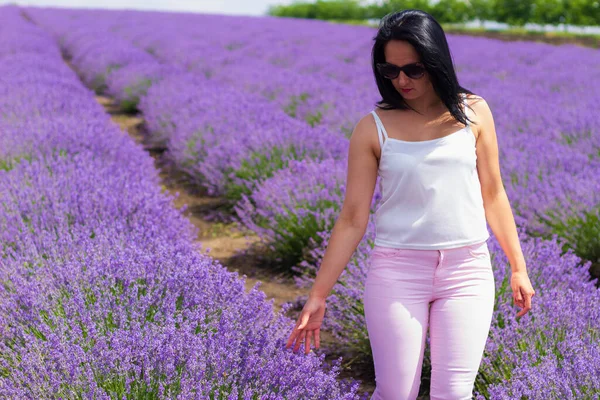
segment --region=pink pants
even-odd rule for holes
[[[495,284],[487,242],[475,244],[452,249],[434,250],[397,249],[375,246],[371,255],[364,291],[364,314],[373,356],[377,388],[370,399],[385,400],[416,399],[419,391],[426,335],[429,324],[431,367],[430,400],[455,400],[470,399],[490,328],[495,296]]]

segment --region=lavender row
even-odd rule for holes
[[[3,112],[0,120],[2,169],[0,173],[0,236],[2,245],[0,258],[0,395],[4,398],[45,398],[49,393],[58,398],[205,398],[209,397],[282,399],[287,398],[356,398],[356,384],[336,382],[337,369],[324,368],[322,355],[297,355],[283,349],[284,340],[293,322],[279,314],[273,314],[272,305],[256,286],[246,294],[243,280],[200,252],[194,243],[195,229],[172,204],[172,198],[161,192],[158,175],[149,156],[116,127],[61,59],[59,50],[47,34],[22,18],[16,7],[1,7],[0,12],[0,102]]]

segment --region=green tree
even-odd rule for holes
[[[267,13],[269,15],[277,16],[282,17],[290,17],[310,19],[315,19],[317,15],[316,5],[312,3],[303,2],[295,1],[293,4],[287,5],[269,6]]]
[[[506,23],[510,25],[514,25],[521,26],[530,21],[534,7],[533,7],[535,0],[492,0],[494,3],[494,13],[496,21]]]
[[[595,26],[600,25],[600,1],[596,0],[564,0],[565,15],[566,23],[574,25],[588,25]]]
[[[431,13],[432,8],[428,0],[384,0],[381,6],[381,8],[384,14],[403,10],[404,9],[419,9]]]
[[[434,18],[440,22],[453,23],[464,23],[474,18],[474,14],[473,10],[465,0],[441,0],[431,7],[430,13]]]
[[[318,19],[333,20],[348,20],[365,19],[365,13],[358,0],[317,0],[316,4],[317,16]]]
[[[541,24],[552,24],[554,25],[565,22],[566,18],[565,0],[535,0],[534,4],[533,4],[530,22]]]
[[[473,17],[480,20],[480,26],[483,26],[483,21],[490,20],[494,20],[495,16],[493,7],[493,3],[489,0],[469,0],[472,9]]]

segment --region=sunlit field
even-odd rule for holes
[[[289,273],[289,285],[308,295],[344,197],[349,137],[357,121],[373,109],[379,97],[369,59],[375,28],[296,19],[150,12],[52,9],[0,6],[0,395],[3,399],[368,399],[375,383],[357,372],[370,369],[371,353],[361,300],[375,232],[373,222],[328,298],[323,330],[331,337],[326,346],[307,354],[284,348],[305,297],[301,296],[276,309],[259,284],[246,291],[246,278],[210,255],[194,226],[161,184],[160,171],[146,149],[160,149],[162,162],[184,185],[220,202],[212,217],[248,236],[248,247],[260,256],[260,269]],[[495,312],[474,392],[478,399],[597,399],[600,394],[600,291],[600,89],[600,53],[599,49],[447,34],[460,84],[485,99],[494,113],[502,177],[516,220],[531,282],[536,291],[532,310],[519,319],[509,283],[510,265],[494,235],[488,240],[496,286]],[[142,144],[120,129],[96,97],[111,98],[122,112],[143,119]],[[426,348],[422,392],[425,397],[430,360]],[[256,257],[241,251],[236,263],[256,263]],[[371,203],[373,213],[380,198],[379,185]]]

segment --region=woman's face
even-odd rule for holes
[[[417,62],[421,62],[420,57],[414,48],[409,42],[401,40],[391,40],[386,43],[384,50],[386,63],[393,64],[400,67]],[[413,99],[421,96],[425,93],[433,89],[427,70],[422,77],[415,79],[408,78],[402,70],[397,77],[391,81],[396,90],[406,99]],[[408,91],[403,91],[403,89],[411,89]]]

